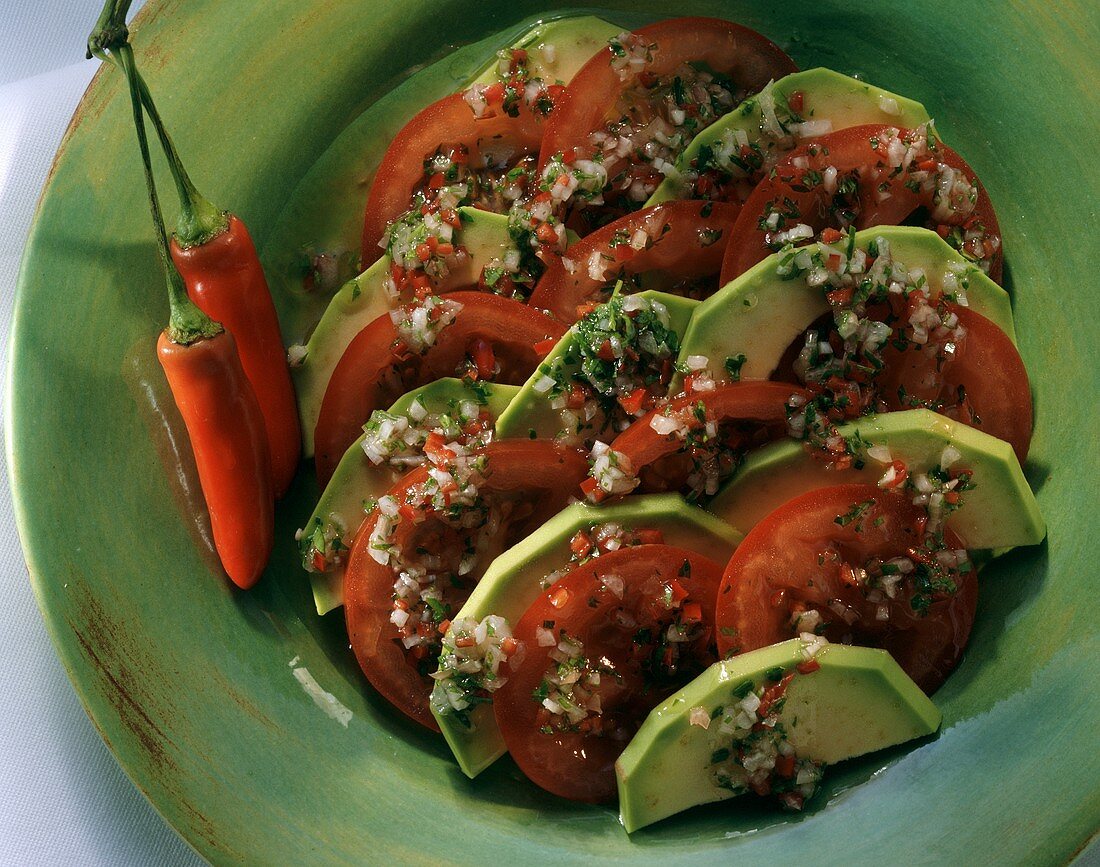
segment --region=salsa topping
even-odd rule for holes
[[[440,331],[453,323],[462,309],[461,303],[434,295],[426,297],[421,300],[408,303],[391,311],[390,317],[399,336],[393,351],[400,357],[410,351],[422,355],[435,343]]]
[[[521,664],[525,653],[525,645],[512,637],[511,629],[506,619],[496,615],[489,615],[479,621],[467,618],[455,620],[446,627],[438,660],[438,668],[431,676],[441,688],[432,691],[433,707],[439,712],[455,716],[465,726],[470,727],[469,711],[473,706],[492,701],[491,695],[507,681],[506,673]],[[506,662],[510,668],[501,671]]]
[[[564,91],[564,87],[559,84],[545,82],[541,77],[533,76],[529,64],[530,58],[527,49],[509,48],[497,52],[498,61],[495,71],[497,80],[491,84],[474,84],[464,92],[463,97],[477,118],[494,115],[498,110],[511,117],[518,117],[522,107],[526,106],[536,117],[545,118],[553,110],[554,104]],[[547,44],[541,47],[544,62],[552,64],[555,57],[555,46]]]
[[[785,809],[799,811],[814,794],[823,776],[824,764],[799,756],[789,740],[786,724],[781,718],[788,688],[796,677],[811,674],[821,666],[816,659],[804,652],[806,661],[788,670],[776,669],[768,672],[759,685],[747,680],[733,688],[731,704],[717,706],[709,715],[705,708],[693,708],[689,717],[690,723],[711,732],[712,746],[711,764],[714,783],[738,796],[750,792],[762,797],[774,796]],[[819,637],[804,635],[804,647],[821,647]]]
[[[944,290],[934,292],[923,270],[906,266],[892,257],[888,242],[881,236],[871,243],[866,252],[855,246],[853,230],[824,235],[822,240],[797,248],[788,243],[780,252],[777,273],[786,279],[803,279],[808,286],[821,288],[831,309],[831,324],[807,330],[802,348],[792,366],[796,378],[805,385],[811,396],[793,395],[788,404],[789,435],[805,441],[810,449],[841,469],[852,464],[854,446],[838,434],[835,423],[887,409],[877,382],[886,369],[886,351],[912,348],[931,357],[937,371],[952,358],[966,335],[954,307],[966,305],[967,269],[947,270],[943,280]]]
[[[556,439],[573,444],[588,443],[605,431],[619,431],[663,401],[674,370],[674,360],[679,350],[679,337],[671,327],[667,308],[659,302],[638,295],[616,296],[605,304],[597,305],[572,327],[571,349],[539,367],[540,378],[533,383],[535,391],[549,398],[552,408],[560,412],[562,424]]]

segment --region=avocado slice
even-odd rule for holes
[[[803,93],[803,108],[800,114],[806,121],[831,120],[833,131],[864,124],[887,124],[903,128],[910,128],[932,121],[922,104],[826,68],[814,68],[789,75],[773,82],[772,95],[777,104],[786,105],[789,96],[797,92]],[[765,121],[760,105],[761,97],[757,94],[750,97],[699,134],[682,153],[676,164],[678,172],[688,171],[703,152],[719,143],[728,130],[746,134],[748,143],[758,143],[767,150],[774,150],[776,144],[763,133]],[[647,207],[666,201],[691,197],[679,175],[675,173],[665,179],[646,203]]]
[[[728,380],[723,363],[726,358],[744,354],[746,358],[739,373],[743,379],[768,379],[786,350],[815,320],[830,310],[821,287],[811,287],[802,279],[785,278],[775,273],[780,254],[772,254],[700,304],[683,337],[680,358],[695,354],[707,357],[716,381]],[[856,233],[855,246],[864,250],[879,237],[888,241],[892,258],[910,268],[922,268],[931,287],[941,290],[944,275],[950,271],[966,276],[969,308],[995,323],[1015,344],[1016,340],[1009,294],[932,231],[918,227],[878,226]],[[670,393],[678,391],[682,377],[675,376]]]
[[[666,544],[698,552],[720,563],[728,560],[741,537],[729,526],[701,509],[687,504],[675,493],[631,497],[621,502],[598,507],[579,502],[567,507],[544,524],[540,529],[498,556],[491,564],[465,604],[452,620],[481,620],[491,614],[503,617],[514,625],[544,590],[543,579],[570,564],[570,541],[574,534],[593,525],[611,522],[629,529],[660,529]],[[442,712],[436,699],[443,694],[437,686],[433,692],[432,711],[463,772],[473,778],[506,752],[490,703],[475,705],[469,713],[469,726],[464,725],[455,715]]]
[[[304,347],[304,355],[292,368],[302,428],[304,457],[313,456],[314,432],[327,385],[345,350],[362,328],[391,309],[391,302],[382,286],[390,268],[390,256],[384,255],[361,274],[347,283],[336,292]],[[496,258],[502,258],[512,244],[507,227],[508,217],[469,207],[458,208],[462,224],[457,240],[467,248],[469,255],[460,266],[451,271],[439,286],[441,292],[477,284],[483,267]]]
[[[961,506],[946,522],[972,549],[998,549],[1040,543],[1045,535],[1045,525],[1033,495],[1010,444],[924,408],[861,418],[837,427],[840,434],[850,440],[857,435],[868,445],[887,446],[892,457],[906,462],[911,475],[937,468],[944,448],[951,444],[961,455],[957,464],[972,470],[974,489],[963,494]],[[833,485],[855,483],[875,484],[884,472],[884,465],[867,456],[861,469],[833,470],[811,457],[800,442],[785,439],[753,450],[707,508],[745,534],[779,505],[807,491]]]
[[[712,757],[723,741],[718,732],[690,722],[693,708],[704,708],[708,721],[717,708],[737,705],[736,689],[748,682],[757,688],[771,669],[791,669],[803,661],[802,640],[794,639],[717,663],[651,712],[616,763],[621,822],[629,833],[688,808],[733,797],[733,792],[716,784],[712,770]],[[819,670],[792,678],[779,718],[798,757],[829,764],[876,751],[936,732],[942,719],[939,711],[885,650],[829,644],[816,653]],[[727,748],[732,736],[726,736],[723,742]]]
[[[346,450],[301,534],[304,538],[320,532],[322,538],[334,536],[344,547],[350,547],[355,533],[365,514],[364,503],[384,495],[403,473],[386,463],[374,464],[362,451],[362,436]],[[406,415],[415,400],[430,414],[446,412],[460,402],[471,400],[478,402],[479,394],[484,395],[486,409],[495,418],[520,390],[515,386],[481,383],[476,391],[458,378],[442,378],[401,396],[387,411],[392,415]],[[343,605],[343,568],[327,572],[309,572],[317,613],[321,615]]]
[[[621,33],[625,29],[595,16],[578,16],[557,19],[538,24],[511,45],[515,49],[522,49],[528,51],[528,65],[531,75],[549,83],[567,84],[581,67],[599,50],[607,45],[609,39]],[[497,66],[495,62],[476,78],[473,83],[490,84],[497,81]]]
[[[562,426],[560,411],[551,407],[552,395],[548,392],[539,392],[536,386],[543,378],[559,372],[569,378],[578,366],[575,349],[577,324],[574,324],[550,352],[521,389],[519,395],[498,419],[496,431],[499,438],[555,438]],[[635,293],[640,297],[663,304],[668,310],[670,327],[682,340],[694,313],[701,302],[653,290]],[[590,430],[591,436],[600,437],[602,430]],[[615,295],[619,295],[621,283],[615,287]]]

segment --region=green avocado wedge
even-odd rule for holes
[[[770,93],[780,122],[789,114],[788,101],[792,94],[802,93],[803,106],[799,114],[804,121],[830,121],[831,128],[815,134],[866,124],[888,124],[903,128],[911,128],[932,120],[922,104],[826,68],[820,67],[785,76],[772,84]],[[728,133],[739,139],[742,133],[750,145],[757,144],[769,155],[779,147],[775,137],[766,133],[766,121],[762,106],[764,95],[758,94],[747,99],[698,135],[682,153],[676,164],[677,172],[663,181],[645,205],[650,206],[669,200],[692,197],[681,173],[691,170],[702,154],[715,148]]]
[[[496,431],[499,438],[556,438],[562,431],[562,411],[553,407],[552,402],[558,395],[558,388],[540,391],[540,380],[544,385],[547,377],[560,383],[569,382],[579,366],[580,359],[577,350],[577,324],[573,324],[521,388],[519,395],[498,419]],[[664,305],[668,312],[669,326],[682,341],[695,311],[701,302],[653,290],[636,293],[641,298]],[[606,423],[599,412],[596,417],[585,424],[579,432],[586,441],[604,436]]]
[[[777,273],[781,254],[772,254],[700,304],[683,337],[680,358],[696,355],[708,357],[715,380],[728,380],[722,361],[729,356],[746,355],[740,373],[742,379],[768,379],[786,350],[814,321],[829,311],[823,288],[810,286],[805,279],[784,277]],[[856,233],[856,247],[865,251],[871,243],[886,240],[892,259],[910,269],[922,269],[932,290],[942,290],[945,274],[952,273],[966,290],[969,308],[990,320],[1016,342],[1010,298],[1007,292],[958,253],[933,231],[917,227],[877,226]],[[677,392],[682,376],[676,376],[671,393]]]
[[[383,284],[389,274],[391,259],[385,254],[361,274],[348,282],[336,292],[305,345],[297,351],[292,347],[292,373],[297,394],[303,439],[303,457],[313,456],[314,433],[327,385],[345,350],[359,332],[371,322],[391,309],[392,303]],[[458,208],[462,224],[457,240],[468,249],[468,256],[441,281],[438,289],[444,292],[477,284],[483,267],[496,258],[502,258],[512,245],[507,228],[507,217],[470,207]]]
[[[491,564],[467,601],[452,620],[481,620],[491,614],[503,617],[514,625],[546,587],[542,583],[549,575],[570,565],[570,540],[579,530],[586,530],[596,524],[615,523],[628,530],[657,529],[663,533],[665,543],[701,553],[722,564],[729,559],[741,537],[726,524],[700,509],[687,504],[675,493],[632,497],[622,502],[600,507],[579,503],[569,506],[552,518],[540,529],[497,557]],[[475,705],[469,713],[469,726],[464,725],[455,715],[441,710],[441,690],[436,686],[431,704],[432,711],[463,772],[472,779],[507,751],[496,723],[491,703]]]
[[[300,535],[299,544],[303,551],[303,566],[309,571],[316,611],[320,616],[343,605],[343,565],[339,564],[324,572],[313,571],[308,564],[314,550],[325,551],[337,546],[342,551],[350,546],[367,510],[364,504],[381,496],[403,475],[403,471],[387,463],[375,464],[363,453],[361,436],[345,453]],[[387,414],[407,416],[415,401],[429,414],[449,412],[463,401],[484,402],[484,407],[494,419],[516,394],[519,387],[482,383],[476,392],[458,378],[442,378],[403,395],[389,409]]]
[[[793,639],[717,663],[651,712],[616,763],[621,823],[630,833],[688,808],[733,797],[733,791],[716,784],[712,762],[717,750],[730,750],[735,737],[718,732],[719,708],[736,706],[749,682],[755,690],[773,669],[790,670],[804,661],[801,639]],[[821,668],[808,674],[797,674],[790,683],[778,719],[798,757],[829,765],[934,733],[940,727],[941,713],[885,650],[829,644],[814,655]],[[690,723],[693,708],[706,711],[706,726]]]
[[[599,50],[607,45],[609,39],[621,33],[624,29],[595,16],[581,16],[553,20],[537,25],[512,45],[513,49],[521,49],[528,52],[528,68],[532,78],[539,78],[548,83],[567,84],[581,67]],[[489,84],[497,81],[497,66],[495,62],[478,76],[474,83]]]
[[[838,427],[839,433],[850,441],[857,435],[868,446],[886,446],[892,458],[906,462],[911,476],[937,468],[944,449],[950,444],[961,454],[956,465],[972,470],[974,488],[963,493],[960,508],[949,517],[946,525],[956,532],[970,549],[997,549],[1039,544],[1046,535],[1045,522],[1010,444],[924,408],[861,418]],[[810,456],[800,442],[789,440],[772,443],[753,451],[707,507],[742,533],[748,533],[760,520],[785,501],[815,488],[848,483],[876,483],[885,470],[883,464],[865,454],[862,469],[834,470]]]

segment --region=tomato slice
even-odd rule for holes
[[[945,307],[956,315],[966,335],[954,342],[955,351],[944,361],[941,341],[922,345],[888,342],[883,349],[881,373],[869,383],[829,382],[834,391],[854,387],[860,399],[851,401],[851,411],[842,416],[848,420],[869,411],[888,412],[925,407],[1010,443],[1021,465],[1026,461],[1032,436],[1033,414],[1029,378],[1023,361],[1011,339],[987,318],[970,309],[949,304]],[[779,382],[799,383],[794,365],[805,341],[801,335],[785,352],[772,378]],[[841,346],[831,312],[817,320],[807,331],[828,334],[834,349]],[[873,318],[880,319],[887,315],[881,312]]]
[[[600,802],[612,799],[617,791],[613,764],[650,710],[716,660],[713,635],[714,602],[722,572],[720,565],[696,553],[665,545],[644,545],[604,554],[570,572],[534,602],[513,629],[513,636],[524,643],[525,656],[493,698],[496,718],[512,758],[534,783],[557,795],[577,801]],[[564,708],[561,696],[578,707],[574,714],[550,712],[543,699]],[[578,674],[575,684],[560,684],[546,678],[567,681]]]
[[[722,266],[721,285],[725,285],[782,246],[778,234],[800,223],[810,226],[815,233],[852,224],[858,229],[902,223],[921,207],[930,213],[929,228],[934,228],[970,258],[981,263],[998,283],[1002,274],[1001,234],[992,203],[975,173],[955,151],[919,130],[897,130],[888,126],[863,125],[824,135],[789,152],[756,188],[745,203],[733,229]],[[956,209],[945,203],[937,211],[937,176],[945,183],[957,177],[960,188],[973,188],[976,198],[973,204],[959,202]],[[916,142],[911,151],[891,152],[889,141]],[[894,163],[906,159],[900,170]]]
[[[421,355],[401,350],[399,335],[389,313],[381,316],[365,328],[352,340],[333,372],[322,403],[315,435],[316,468],[321,485],[327,482],[346,449],[354,442],[373,410],[389,406],[399,396],[416,387],[445,376],[463,375],[465,365],[473,358],[472,371],[491,354],[497,370],[493,376],[477,376],[502,384],[522,384],[542,360],[534,345],[549,338],[560,339],[566,328],[550,317],[512,299],[482,293],[465,291],[447,294],[445,298],[463,305],[453,323],[442,328],[433,344]]]
[[[710,391],[697,392],[679,397],[642,417],[614,439],[610,447],[627,458],[633,472],[641,481],[639,490],[645,492],[677,491],[708,495],[716,492],[699,486],[693,477],[700,473],[712,476],[718,484],[732,473],[743,451],[785,435],[787,401],[794,394],[807,394],[801,388],[782,382],[746,381],[720,385]],[[663,419],[671,420],[664,426],[677,428],[667,433],[659,432]],[[706,423],[713,423],[715,434],[706,436]]]
[[[735,108],[746,95],[797,69],[791,60],[776,45],[754,31],[726,21],[709,18],[680,18],[657,23],[620,36],[592,57],[575,76],[547,123],[539,158],[540,173],[556,159],[594,176],[587,206],[575,209],[568,225],[582,235],[620,215],[639,208],[664,178],[665,163],[674,164],[693,137],[723,114]],[[597,168],[585,164],[586,159],[596,162]]]
[[[645,66],[645,72],[657,76],[671,75],[683,64],[698,63],[729,77],[739,89],[749,93],[757,91],[771,81],[798,70],[795,64],[780,48],[756,31],[724,20],[699,17],[684,17],[655,23],[635,30],[635,35],[657,46],[651,62]],[[540,168],[554,155],[568,153],[573,147],[585,145],[588,134],[600,128],[612,113],[624,91],[637,84],[637,74],[623,79],[612,64],[614,57],[611,46],[600,50],[577,72],[546,126],[540,154]]]
[[[587,462],[580,452],[545,441],[503,441],[489,444],[480,453],[488,457],[485,479],[477,486],[488,515],[496,514],[500,529],[491,535],[489,548],[481,553],[473,570],[460,577],[456,565],[466,547],[476,538],[482,524],[460,530],[434,515],[419,523],[403,519],[394,532],[394,544],[407,551],[422,547],[441,559],[441,570],[451,570],[440,583],[447,616],[457,612],[495,554],[527,535],[564,507],[587,469]],[[406,715],[430,729],[439,731],[428,704],[440,634],[435,629],[425,644],[406,649],[392,619],[395,609],[395,574],[393,566],[377,562],[370,553],[371,537],[380,516],[377,507],[363,524],[352,547],[345,582],[345,603],[347,627],[353,650],[366,677],[378,692]],[[403,505],[408,495],[429,478],[429,466],[414,469],[388,492]]]
[[[724,656],[752,650],[794,637],[818,620],[816,631],[832,641],[885,648],[924,691],[932,694],[958,662],[967,642],[975,614],[978,590],[975,570],[941,567],[932,572],[924,561],[938,562],[922,548],[925,513],[904,496],[867,485],[843,485],[812,491],[791,500],[767,516],[743,540],[726,567],[718,597],[716,621],[719,652]],[[915,568],[894,585],[893,598],[882,589],[881,564],[898,557]],[[948,552],[964,548],[963,542],[947,529],[943,538]],[[916,576],[926,572],[932,585],[918,595]],[[947,592],[934,583],[940,579],[954,582],[955,592]],[[922,614],[913,609],[914,599],[921,608],[923,599],[928,601]]]
[[[953,307],[965,332],[952,357],[941,365],[934,353],[913,345],[903,350],[889,343],[884,353],[885,368],[879,386],[881,398],[889,411],[925,406],[1010,443],[1021,464],[1026,460],[1032,435],[1033,413],[1028,374],[1017,349],[1008,336],[989,320],[969,308]]]
[[[512,165],[520,158],[538,153],[544,124],[524,105],[515,118],[501,112],[477,118],[462,93],[450,95],[428,106],[412,118],[394,138],[382,159],[371,186],[365,210],[361,267],[365,269],[385,252],[379,245],[390,223],[410,208],[413,192],[426,181],[425,161],[442,148],[464,147],[471,167]]]
[[[532,306],[548,310],[564,322],[571,323],[579,319],[578,308],[589,303],[603,303],[616,280],[624,279],[624,291],[632,291],[631,279],[645,276],[644,289],[658,289],[695,298],[706,298],[718,288],[717,276],[730,231],[739,211],[738,205],[692,201],[676,201],[631,213],[589,234],[571,246],[563,257],[554,257],[529,299]]]

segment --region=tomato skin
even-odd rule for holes
[[[712,392],[698,392],[673,399],[667,406],[675,413],[702,403],[706,409],[707,418],[720,424],[735,422],[758,423],[770,433],[769,440],[784,435],[786,428],[786,402],[794,394],[807,394],[803,389],[786,383],[765,381],[744,381],[717,386]],[[650,426],[654,416],[667,410],[662,406],[640,418],[613,440],[611,447],[628,458],[634,471],[642,480],[641,491],[648,492],[681,489],[690,469],[674,465],[654,466],[682,451],[684,440],[673,434],[659,434]]]
[[[548,310],[564,322],[573,323],[579,318],[577,308],[586,302],[604,300],[598,297],[598,290],[617,279],[658,270],[672,282],[717,276],[730,232],[740,209],[736,204],[678,200],[631,213],[589,234],[570,247],[564,258],[573,263],[574,269],[570,274],[560,257],[554,257],[532,294],[530,304],[535,307]],[[629,240],[639,228],[655,239],[651,248],[634,251],[627,243],[611,247],[612,238],[623,232]],[[605,280],[594,279],[589,272],[589,263],[593,256],[602,257],[606,265]],[[700,239],[703,232],[721,232],[720,238],[704,247]],[[630,258],[622,258],[624,247]]]
[[[659,46],[653,62],[647,66],[647,72],[657,76],[672,73],[682,64],[691,61],[701,61],[714,70],[728,75],[737,87],[753,93],[771,81],[798,70],[795,64],[779,47],[757,32],[721,19],[697,17],[684,17],[660,22],[640,28],[634,33]],[[577,72],[546,125],[539,160],[540,170],[556,154],[567,154],[574,147],[585,142],[587,135],[601,126],[624,89],[632,84],[633,80],[622,81],[611,64],[612,50],[608,47],[599,51]]]
[[[744,204],[731,233],[721,271],[721,284],[725,285],[771,254],[766,242],[768,231],[759,227],[772,202],[793,202],[801,216],[789,223],[804,222],[817,232],[840,226],[824,214],[832,198],[820,184],[808,190],[795,188],[806,170],[822,172],[829,166],[836,168],[840,177],[851,171],[860,171],[859,212],[855,224],[856,229],[900,224],[919,208],[930,204],[930,197],[904,187],[905,174],[889,180],[889,197],[879,201],[875,185],[866,178],[884,159],[883,153],[872,146],[872,137],[885,136],[890,126],[864,125],[844,129],[819,137],[792,150],[777,164],[771,175],[760,182]],[[986,227],[987,234],[1000,239],[1001,235],[996,215],[988,195],[974,172],[956,152],[941,142],[936,142],[936,159],[963,172],[979,191],[972,215]],[[990,261],[990,277],[999,283],[1002,275],[1003,259],[1000,247]],[[806,160],[806,169],[795,168],[795,160]]]
[[[989,320],[969,308],[951,306],[967,334],[958,344],[954,357],[943,365],[942,372],[937,372],[935,362],[916,348],[900,350],[889,344],[884,352],[885,371],[882,376],[881,391],[887,410],[894,411],[912,408],[912,403],[899,399],[900,387],[909,396],[935,404],[944,403],[942,413],[1011,444],[1021,464],[1027,459],[1032,434],[1033,412],[1029,378],[1021,356],[1009,337]],[[965,390],[969,407],[959,406],[956,396],[960,386]]]
[[[494,155],[510,149],[517,157],[538,152],[542,136],[543,124],[524,106],[515,118],[502,114],[477,118],[461,92],[447,96],[428,106],[412,118],[394,138],[382,159],[373,180],[365,209],[361,267],[365,269],[385,253],[379,245],[389,224],[409,208],[412,193],[424,176],[424,160],[442,145],[466,145],[475,158],[482,150],[482,143],[491,145]]]
[[[889,621],[876,621],[876,605],[865,600],[861,592],[842,579],[843,563],[858,561],[860,567],[871,557],[886,559],[905,555],[908,548],[921,543],[917,528],[924,513],[903,494],[884,492],[874,486],[857,484],[818,489],[792,499],[765,518],[747,535],[727,564],[719,592],[716,617],[718,648],[723,656],[757,649],[796,636],[790,621],[791,603],[797,601],[818,611],[830,622],[823,634],[833,642],[851,633],[855,644],[884,647],[927,694],[935,691],[959,660],[968,640],[977,604],[977,582],[974,570],[960,576],[955,594],[932,602],[925,617],[917,616],[910,607],[911,589],[902,589],[895,600],[887,600]],[[835,518],[850,512],[853,504],[875,502],[861,519],[840,527]],[[828,601],[838,599],[861,615],[850,625],[829,609]],[[966,547],[949,529],[944,534],[947,547],[955,549]],[[838,552],[843,561],[839,567],[831,553]]]
[[[347,448],[356,440],[373,410],[386,407],[403,393],[441,377],[454,375],[478,339],[486,343],[500,369],[491,381],[504,384],[521,384],[542,360],[534,345],[549,338],[560,339],[565,327],[544,314],[514,300],[482,293],[461,291],[447,294],[446,298],[463,305],[454,322],[440,330],[436,341],[423,355],[407,354],[397,358],[392,349],[399,336],[389,314],[384,314],[364,328],[349,345],[334,370],[322,403],[315,435],[316,469],[322,485],[328,481]]]
[[[602,802],[612,799],[617,791],[613,764],[649,711],[716,659],[713,649],[714,602],[721,576],[721,565],[693,552],[665,545],[642,545],[604,554],[571,571],[535,601],[512,630],[515,637],[527,646],[522,662],[496,694],[493,709],[512,758],[533,782],[554,794],[577,801]],[[591,659],[607,659],[617,675],[603,674],[598,689],[604,712],[598,717],[612,733],[602,735],[568,731],[542,732],[537,721],[541,705],[531,697],[552,664],[549,647],[539,647],[535,630],[553,620],[552,632],[557,639],[562,629],[583,642],[585,654]],[[692,645],[692,663],[668,682],[646,688],[641,662],[631,649],[641,624],[663,624],[672,617],[654,592],[668,585],[681,610],[699,605],[705,626]],[[614,575],[624,579],[623,599],[602,588],[600,576]],[[613,618],[618,610],[628,610],[637,620],[636,626],[622,626]],[[684,562],[690,563],[690,575],[682,575]]]
[[[376,508],[363,523],[352,546],[345,581],[345,616],[351,645],[364,674],[377,691],[405,715],[431,730],[439,730],[428,704],[432,680],[418,674],[389,620],[393,610],[394,574],[390,566],[377,563],[369,554],[369,541],[379,515]],[[544,441],[516,441],[491,442],[482,452],[489,456],[486,477],[479,490],[490,496],[520,500],[534,509],[524,520],[500,532],[499,545],[506,546],[536,528],[566,505],[570,496],[587,471],[587,461],[579,451]],[[428,479],[428,467],[419,467],[402,478],[389,492],[402,502],[403,493]],[[398,525],[397,544],[426,531],[423,524],[414,526],[405,520]]]

